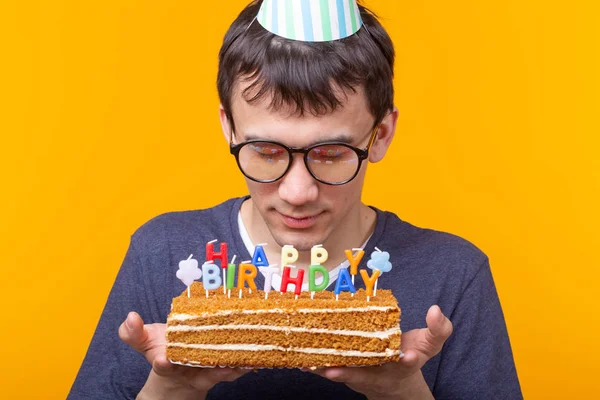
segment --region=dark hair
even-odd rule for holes
[[[359,9],[364,25],[356,34],[340,40],[325,42],[306,42],[287,39],[268,32],[255,19],[263,0],[258,0],[251,3],[242,11],[227,31],[219,55],[219,64],[217,84],[220,100],[229,121],[234,129],[231,106],[234,88],[241,79],[252,83],[241,94],[248,103],[260,101],[266,94],[271,96],[270,108],[277,110],[289,105],[300,117],[308,112],[314,115],[325,115],[343,104],[345,90],[356,92],[357,87],[363,87],[371,113],[377,125],[393,107],[393,70],[395,54],[392,41],[373,13],[359,3]]]

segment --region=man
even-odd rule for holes
[[[221,101],[220,118],[225,137],[247,182],[250,197],[230,200],[211,209],[162,215],[145,224],[135,233],[85,359],[68,398],[75,399],[127,398],[154,399],[244,398],[354,398],[384,399],[473,398],[522,398],[504,320],[486,256],[468,242],[448,234],[417,228],[388,213],[362,204],[361,193],[368,163],[382,160],[394,136],[398,111],[393,105],[393,77],[394,49],[389,36],[370,12],[349,2],[357,21],[344,27],[313,18],[312,25],[320,30],[308,31],[307,19],[317,14],[308,2],[257,2],[244,9],[226,34],[219,58],[218,88]],[[229,243],[229,252],[249,259],[256,243],[266,243],[267,259],[278,260],[283,245],[290,244],[300,251],[297,268],[307,268],[312,245],[323,244],[331,256],[326,265],[333,284],[340,269],[348,267],[343,258],[345,248],[361,247],[371,252],[375,246],[390,252],[395,267],[380,279],[380,287],[393,290],[402,308],[402,349],[405,356],[397,363],[361,368],[327,368],[314,371],[280,370],[203,369],[172,365],[165,357],[165,322],[172,298],[185,289],[175,277],[177,263],[191,253],[202,254],[204,243],[216,238]],[[303,29],[277,26],[277,5],[285,7],[301,15]],[[323,0],[320,11],[341,12],[340,1]],[[264,284],[264,277],[259,275],[256,284]]]

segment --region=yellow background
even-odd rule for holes
[[[149,218],[166,211],[208,207],[246,190],[219,130],[215,84],[217,54],[223,34],[246,1],[8,0],[0,1],[0,166],[2,195],[0,199],[0,250],[2,267],[0,348],[2,352],[0,398],[65,398],[78,369],[127,246],[130,234]],[[600,392],[598,339],[599,219],[600,14],[596,1],[486,0],[429,1],[368,0],[392,35],[397,51],[396,102],[401,112],[396,140],[387,158],[369,170],[364,201],[389,210],[418,225],[454,232],[474,242],[489,255],[507,321],[523,391],[527,398],[589,398]]]

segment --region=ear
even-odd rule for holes
[[[232,141],[232,128],[229,119],[228,119],[223,107],[220,103],[219,110],[219,116],[223,134],[228,144]]]
[[[369,152],[369,161],[374,163],[382,160],[386,153],[390,145],[395,134],[398,116],[399,113],[397,107],[395,107],[390,113],[386,115],[381,123],[375,140]]]

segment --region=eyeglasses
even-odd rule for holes
[[[342,185],[348,183],[356,177],[362,165],[362,161],[368,158],[369,151],[375,139],[379,129],[379,125],[372,130],[367,147],[363,149],[352,146],[346,143],[333,141],[316,144],[307,148],[295,148],[273,141],[267,141],[259,139],[251,140],[242,143],[230,145],[230,153],[235,156],[239,169],[248,179],[262,183],[271,183],[280,179],[290,170],[294,152],[303,154],[305,166],[314,179],[324,184],[331,185]]]

